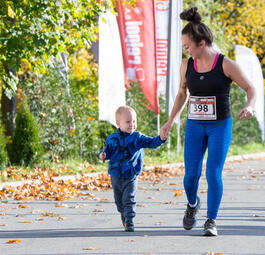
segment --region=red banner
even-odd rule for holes
[[[159,112],[158,87],[156,77],[156,62],[155,31],[154,1],[143,1],[139,0],[136,3],[134,8],[127,4],[121,4],[121,0],[117,4],[118,15],[117,19],[119,28],[122,48],[125,75],[125,79],[127,82],[126,86],[129,87],[129,81],[135,81],[139,82],[143,92],[149,103],[149,108],[158,114]]]

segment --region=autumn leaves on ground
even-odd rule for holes
[[[6,184],[0,191],[0,196],[2,203],[4,199],[27,200],[43,200],[58,201],[80,197],[87,199],[96,199],[91,192],[95,190],[97,191],[109,189],[111,188],[110,177],[106,172],[93,175],[85,175],[87,174],[78,175],[73,178],[60,178],[56,172],[45,169],[36,168],[34,172],[26,174],[18,174],[17,169],[11,168],[7,168],[6,171],[1,172],[2,176],[17,180],[24,180],[19,186],[10,186],[8,182]],[[162,177],[166,177],[175,176],[183,174],[183,167],[166,168],[155,166],[152,170],[144,171],[139,177],[139,181],[150,181],[156,183],[162,182]],[[61,168],[60,172],[70,172],[70,170],[66,168]],[[181,191],[175,191],[181,194]]]
[[[8,203],[8,199],[19,200],[18,204],[18,208],[28,208],[28,206],[20,201],[33,200],[43,200],[56,201],[69,200],[80,196],[83,199],[97,200],[101,201],[105,198],[96,198],[92,192],[96,190],[97,191],[106,190],[111,188],[110,177],[106,172],[93,175],[86,175],[72,176],[72,178],[61,179],[55,172],[40,168],[36,168],[34,172],[28,174],[18,173],[17,169],[13,168],[8,168],[1,173],[2,177],[17,180],[23,180],[19,186],[12,186],[7,182],[5,186],[0,191],[0,203]],[[161,183],[163,177],[167,177],[181,175],[183,174],[183,167],[176,168],[169,168],[155,167],[151,170],[145,171],[139,176],[139,181],[150,181],[156,184]],[[67,219],[55,213],[43,211],[44,212],[32,211],[32,214],[37,213],[42,213],[42,216],[34,220],[39,221],[44,221],[46,216],[56,218],[61,222]],[[32,223],[32,221],[27,220],[23,220],[24,214],[16,214],[16,217],[21,218],[20,223]],[[10,244],[21,243],[21,239],[9,239],[6,243]],[[61,202],[57,202],[54,207],[68,207],[68,205]],[[181,196],[184,191],[176,189],[174,196]],[[61,173],[70,172],[72,171],[66,168],[60,169]],[[93,247],[88,247],[83,250],[93,250],[98,249]],[[175,183],[167,183],[170,185],[175,185]],[[5,211],[0,214],[5,216]],[[93,211],[97,213],[98,208]],[[1,227],[5,227],[4,223]]]

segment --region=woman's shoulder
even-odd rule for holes
[[[187,59],[182,60],[181,66],[180,69],[180,74],[182,78],[182,79],[184,82],[185,78],[187,71],[192,64],[193,59],[191,58]]]
[[[226,76],[230,77],[231,72],[233,72],[233,70],[237,67],[237,63],[229,58],[225,56],[224,55],[223,62],[223,70]]]
[[[182,61],[182,65],[187,66],[189,62],[192,62],[193,61],[192,57],[191,57],[187,59],[183,59]]]

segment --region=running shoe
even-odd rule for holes
[[[203,229],[204,236],[216,236],[218,235],[217,230],[216,224],[215,220],[209,219],[207,219],[204,225],[204,231]]]
[[[121,213],[121,218],[123,226],[125,227],[125,218]]]
[[[128,232],[134,232],[134,224],[132,219],[125,219],[125,231]]]
[[[184,229],[189,230],[196,226],[197,218],[197,216],[196,215],[199,210],[201,205],[200,199],[201,198],[197,197],[197,204],[195,208],[189,206],[191,205],[187,204],[187,208],[185,212],[185,214],[183,220],[183,225]]]

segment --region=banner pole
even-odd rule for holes
[[[157,114],[157,130],[159,136],[160,133],[160,114]]]
[[[172,1],[169,1],[169,13],[168,18],[169,16],[168,27],[168,41],[167,58],[167,69],[166,86],[166,105],[167,115],[170,116],[169,101],[170,100],[169,98],[170,88],[169,90],[170,82],[171,70],[170,66],[171,60],[171,35],[172,11]],[[167,141],[168,147],[168,154],[170,151],[170,137],[168,137],[168,143]]]

